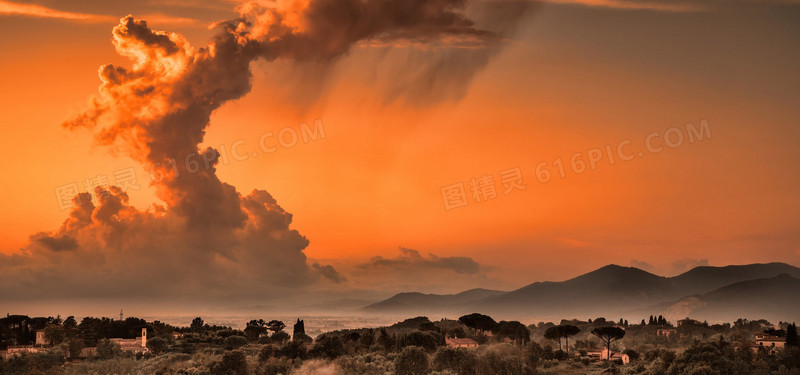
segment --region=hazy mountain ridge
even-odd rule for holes
[[[743,281],[774,277],[782,274],[786,274],[796,278],[800,278],[800,268],[783,263],[774,262],[774,263],[755,264],[745,265],[731,265],[722,267],[700,266],[672,278],[679,288],[690,291],[688,294],[700,294],[704,293],[702,289],[712,290]],[[691,289],[696,286],[704,286],[704,288],[698,287],[696,291]]]
[[[673,277],[659,276],[634,267],[608,265],[591,272],[560,282],[536,282],[509,292],[487,291],[485,296],[475,293],[456,297],[472,291],[451,295],[401,293],[386,300],[364,307],[365,311],[387,313],[445,313],[458,314],[476,311],[520,318],[532,317],[553,319],[600,316],[617,317],[640,316],[644,314],[661,314],[676,319],[691,315],[713,320],[743,317],[767,317],[786,320],[800,318],[800,300],[790,297],[800,295],[800,268],[783,263],[767,263],[718,267],[702,266]]]
[[[365,307],[366,310],[401,312],[410,311],[414,311],[420,306],[425,306],[429,309],[433,309],[439,307],[446,308],[484,299],[496,295],[502,294],[507,292],[478,288],[477,288],[454,294],[425,294],[417,292],[410,292],[400,293],[386,300]]]
[[[794,321],[800,319],[800,278],[792,277],[787,273],[772,277],[739,282],[718,289],[698,297],[704,304],[693,309],[692,313],[701,316],[707,316],[715,320],[732,320],[742,316],[760,316],[769,320],[775,320]]]

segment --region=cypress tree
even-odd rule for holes
[[[798,334],[796,324],[792,323],[787,327],[786,334],[786,347],[796,347],[800,346],[800,343],[798,339]]]

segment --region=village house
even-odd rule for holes
[[[85,358],[91,358],[96,356],[97,352],[96,347],[86,347],[81,350],[80,357]]]
[[[612,361],[619,360],[621,361],[623,365],[627,365],[630,361],[630,357],[626,354],[618,353],[614,353],[616,354],[612,354],[611,359]]]
[[[136,353],[145,353],[148,351],[147,346],[147,329],[142,327],[142,332],[140,338],[130,339],[112,338],[108,340],[118,344],[123,351],[128,351]]]
[[[46,342],[45,331],[43,330],[37,330],[35,333],[35,346],[41,347],[46,346]]]
[[[122,350],[135,353],[146,353],[149,351],[147,347],[147,329],[143,327],[141,337],[132,339],[110,338],[109,341],[118,344]],[[82,349],[81,353],[81,357],[87,358],[96,356],[97,352],[97,347],[87,347]]]
[[[478,347],[478,343],[470,338],[446,338],[446,342],[447,346],[457,348],[471,348]]]
[[[585,352],[587,357],[593,360],[609,360],[609,353],[608,349],[590,349]],[[617,353],[612,353],[610,357],[611,360],[620,360],[623,364],[627,364],[630,362],[630,358],[627,354]]]
[[[35,345],[16,345],[8,346],[6,350],[0,351],[0,357],[7,359],[12,356],[17,355],[24,353],[32,353],[41,351],[46,345],[45,333],[44,330],[37,330],[35,333]]]
[[[768,348],[781,349],[785,347],[786,340],[782,337],[761,333],[755,335],[755,345],[759,347],[764,347]]]
[[[31,345],[15,345],[11,346],[8,346],[6,350],[0,352],[0,357],[7,359],[11,357],[16,355],[20,355],[23,353],[33,353],[41,351],[41,348]]]
[[[701,322],[687,317],[687,318],[680,320],[677,321],[677,325],[678,327],[686,325],[702,325],[702,323]]]

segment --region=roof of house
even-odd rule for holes
[[[469,338],[447,338],[446,341],[448,344],[461,345],[475,345],[479,344],[474,340]]]

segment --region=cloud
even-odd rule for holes
[[[385,258],[381,256],[374,257],[367,263],[361,264],[359,267],[363,269],[376,268],[390,268],[394,270],[427,268],[440,269],[452,271],[458,274],[474,275],[480,271],[480,265],[472,259],[467,257],[438,257],[431,253],[425,258],[416,250],[400,247],[400,255],[394,258]]]
[[[75,250],[77,247],[77,242],[72,238],[68,236],[53,236],[43,232],[41,232],[31,236],[31,240],[40,244],[53,251],[62,251]]]
[[[216,168],[220,155],[214,148],[200,149],[212,113],[221,106],[250,92],[253,60],[313,61],[322,64],[341,58],[360,42],[400,43],[462,49],[496,48],[503,38],[499,32],[477,27],[462,11],[466,3],[462,0],[316,0],[272,3],[268,7],[252,3],[240,6],[240,18],[215,24],[216,35],[208,45],[195,49],[181,34],[152,30],[145,21],[126,15],[112,30],[112,41],[117,52],[133,61],[131,68],[107,64],[98,69],[102,85],[85,110],[64,123],[65,129],[88,129],[98,145],[126,155],[151,172],[155,193],[160,203],[144,211],[130,205],[127,194],[116,186],[95,189],[95,200],[87,192],[74,197],[75,207],[59,229],[34,234],[21,253],[0,256],[0,298],[87,297],[153,297],[213,300],[251,299],[286,294],[324,278],[340,284],[346,279],[330,265],[309,264],[304,251],[310,241],[291,227],[292,217],[267,191],[256,189],[246,195],[219,179]],[[374,267],[439,271],[476,278],[483,277],[480,266],[470,258],[423,256],[413,250],[403,248],[400,258],[374,260]]]
[[[61,11],[39,5],[29,4],[22,4],[0,0],[0,15],[13,15],[33,17],[44,18],[50,18],[88,22],[113,22],[114,18],[107,16],[84,13],[77,13]]]
[[[169,15],[161,13],[144,14],[143,18],[154,24],[177,26],[200,26],[201,22],[195,19],[186,17],[181,17]]]
[[[324,94],[320,82],[326,83],[335,71],[334,66],[346,56],[353,55],[358,59],[357,73],[369,81],[364,83],[375,88],[376,95],[384,105],[395,102],[416,106],[427,106],[445,101],[457,101],[465,96],[473,80],[509,42],[517,27],[537,7],[537,3],[517,0],[468,2],[461,0],[409,0],[371,1],[349,0],[320,0],[300,13],[278,1],[278,8],[250,3],[239,8],[250,19],[255,19],[254,34],[262,33],[268,20],[280,19],[279,24],[270,24],[269,29],[281,29],[291,36],[301,29],[304,34],[303,48],[287,48],[284,52],[296,56],[291,68],[303,74],[287,75],[276,83],[287,90],[293,99],[307,98],[299,104],[307,107]],[[363,65],[371,66],[371,74],[364,74]],[[251,16],[254,11],[261,16]]]
[[[700,266],[708,266],[710,261],[706,258],[700,259],[686,258],[682,258],[672,262],[671,265],[672,271],[676,274],[684,272]]]
[[[647,271],[652,273],[656,271],[656,268],[651,264],[647,262],[643,261],[635,260],[631,260],[631,266],[634,267]]]
[[[341,283],[347,280],[346,278],[337,271],[330,265],[322,265],[318,263],[313,263],[312,266],[313,269],[326,278],[336,283]]]
[[[637,11],[649,11],[678,13],[693,12],[701,12],[719,10],[721,5],[729,5],[737,3],[741,4],[754,3],[779,4],[798,4],[800,1],[796,0],[744,0],[723,2],[714,0],[696,1],[680,0],[676,1],[658,0],[544,0],[544,2],[556,4],[568,4],[590,7]]]
[[[29,17],[58,19],[81,22],[96,23],[114,23],[118,18],[110,15],[62,11],[43,6],[31,4],[23,4],[0,0],[0,15],[5,15]],[[162,13],[153,13],[142,16],[151,22],[163,25],[182,26],[200,26],[201,22],[192,18],[175,16]]]
[[[696,3],[653,0],[544,0],[547,2],[561,4],[574,4],[593,7],[598,7],[629,10],[647,10],[669,12],[695,12],[707,10],[708,7]]]
[[[570,237],[560,237],[553,239],[558,243],[565,246],[575,248],[591,247],[596,245],[592,242],[579,239]]]
[[[502,289],[511,288],[509,284],[492,278],[487,275],[493,268],[478,263],[470,257],[458,256],[441,257],[434,254],[422,255],[419,251],[399,246],[399,253],[391,257],[377,256],[360,263],[340,263],[336,265],[338,269],[348,276],[348,286],[355,288],[363,288],[367,287],[390,292],[400,292],[417,291],[435,293],[452,293],[475,287],[486,288]]]

